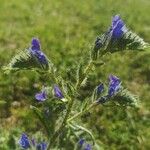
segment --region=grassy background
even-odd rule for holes
[[[23,1],[19,0],[0,0],[0,67],[7,64],[12,56],[21,49],[28,47],[32,37],[39,37],[42,44],[42,48],[47,55],[56,65],[65,77],[66,67],[69,67],[81,60],[83,55],[87,54],[96,37],[106,30],[110,24],[112,16],[119,13],[129,28],[133,30],[141,36],[148,42],[150,42],[150,0],[115,0],[75,0],[77,1],[69,0],[45,0],[41,1],[37,0],[27,0]],[[103,79],[107,80],[108,75],[112,73],[120,77],[123,82],[123,84],[135,94],[139,95],[141,108],[140,110],[123,110],[119,108],[107,108],[100,110],[97,108],[93,115],[89,116],[90,122],[88,125],[95,133],[95,135],[104,149],[135,150],[146,150],[150,149],[149,138],[150,140],[150,112],[149,114],[150,103],[149,99],[150,95],[150,58],[150,51],[138,52],[124,52],[120,54],[109,55],[104,59],[107,63],[107,67],[105,66],[96,70],[94,82],[97,82]],[[21,132],[23,130],[34,132],[34,122],[31,121],[33,117],[30,111],[27,113],[28,106],[34,101],[33,96],[44,80],[32,73],[21,73],[14,75],[4,75],[1,69],[0,76],[0,100],[6,101],[6,103],[0,106],[0,136],[0,148],[5,149],[15,149],[6,145],[14,145],[10,142],[12,137],[8,134],[12,134],[18,136]],[[6,140],[11,143],[6,144]]]

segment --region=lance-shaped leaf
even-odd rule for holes
[[[129,91],[126,89],[121,88],[123,89],[119,90],[121,91],[116,94],[118,95],[115,95],[113,99],[115,99],[113,100],[117,102],[121,105],[126,106],[138,107],[138,98]]]
[[[9,66],[4,67],[4,70],[7,71],[12,71],[28,69],[37,69],[48,70],[52,65],[52,64],[48,59],[46,56],[41,50],[40,44],[38,39],[33,38],[31,43],[31,47],[27,49],[23,50],[25,51],[20,51],[19,53],[14,56],[8,65]]]
[[[126,50],[142,50],[150,46],[149,45],[148,43],[147,43],[141,38],[136,34],[127,28],[125,24],[122,20],[119,15],[117,15],[113,17],[111,27],[101,36],[96,39],[94,47],[92,51],[92,56],[93,60],[96,60],[99,55],[102,55],[108,52],[114,53],[114,52]]]
[[[42,112],[40,111],[42,110],[40,110],[34,106],[30,106],[30,107],[38,118],[41,123],[41,125],[42,123],[47,133],[48,137],[50,136],[52,131],[51,130],[49,126],[47,118],[46,118],[44,113]]]

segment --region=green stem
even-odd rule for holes
[[[93,62],[93,60],[90,60],[87,66],[84,71],[85,76],[87,73],[89,73],[90,68],[91,69]]]
[[[79,81],[81,80],[77,81],[75,88],[77,90],[80,88],[82,83],[86,78],[93,64],[93,60],[90,60],[88,64],[87,65],[87,66],[84,71],[84,75],[85,75],[83,79],[84,80]]]
[[[93,103],[83,111],[80,112],[76,114],[72,117],[67,120],[67,122],[69,122],[84,114],[94,107],[95,106],[97,105],[97,102],[95,102]]]
[[[50,149],[53,145],[60,134],[65,126],[66,126],[66,123],[72,108],[74,100],[72,99],[71,99],[67,109],[67,111],[63,121],[59,129],[57,130],[49,141],[49,144],[47,150],[51,150]]]
[[[61,133],[64,127],[65,127],[67,122],[68,122],[68,118],[72,109],[74,103],[74,99],[76,98],[70,99],[70,102],[69,102],[66,114],[62,123],[58,130],[54,133],[54,135],[50,138],[49,143],[47,150],[51,150],[50,149],[53,145],[58,137]],[[91,59],[89,63],[87,66],[84,71],[85,76],[83,80],[81,82],[77,83],[75,88],[76,88],[77,91],[78,89],[79,88],[86,77],[90,69],[93,62],[92,61]],[[90,105],[90,107],[94,107],[92,106]],[[56,80],[56,79],[54,76],[55,80]]]

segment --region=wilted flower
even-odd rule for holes
[[[20,146],[24,149],[26,149],[30,148],[30,143],[28,138],[26,134],[23,133],[19,140],[19,142],[18,142]]]
[[[118,92],[121,87],[121,83],[120,79],[115,76],[111,75],[109,77],[109,85],[108,94],[110,97],[114,95]]]
[[[29,49],[32,55],[36,57],[40,63],[47,64],[48,64],[48,61],[45,55],[41,50],[41,48],[39,40],[35,38],[33,38],[31,43],[31,47]]]
[[[42,102],[46,100],[47,98],[47,94],[44,88],[40,93],[38,93],[35,95],[35,99],[40,102]]]
[[[62,92],[58,86],[56,85],[54,85],[54,93],[55,97],[60,98],[58,99],[63,99],[64,97]]]
[[[97,88],[97,94],[101,94],[104,90],[104,84],[102,83],[100,83]]]
[[[112,38],[117,39],[121,38],[123,34],[123,33],[127,31],[127,29],[124,23],[120,17],[119,15],[115,15],[112,20],[112,24],[109,30],[109,34],[110,32],[112,34]]]
[[[47,146],[47,144],[43,142],[42,142],[38,144],[37,143],[36,150],[46,150]]]

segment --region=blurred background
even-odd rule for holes
[[[119,14],[125,22],[127,26],[139,35],[144,38],[145,41],[150,43],[150,0],[74,0],[24,0],[0,0],[0,67],[5,66],[16,53],[28,47],[33,36],[34,37],[38,37],[42,44],[42,49],[46,54],[54,63],[63,74],[64,78],[66,76],[67,68],[73,65],[76,65],[79,60],[82,60],[82,56],[86,55],[88,56],[90,48],[97,36],[106,31],[111,22],[111,17],[114,15]],[[95,134],[97,140],[103,149],[116,150],[149,150],[150,148],[150,92],[150,51],[143,51],[139,52],[124,52],[106,56],[105,61],[107,64],[95,71],[95,75],[92,81],[96,83],[101,80],[107,81],[108,75],[113,74],[119,77],[125,86],[136,95],[138,95],[140,100],[140,109],[124,108],[124,109],[117,107],[106,107],[102,109],[96,108],[88,117],[86,124]],[[1,68],[0,77],[0,150],[11,150],[16,149],[15,144],[15,139],[17,139],[23,131],[33,134],[38,134],[39,128],[38,122],[29,109],[29,107],[34,101],[34,94],[40,89],[41,85],[46,81],[32,72],[23,72],[8,75],[4,74]]]

